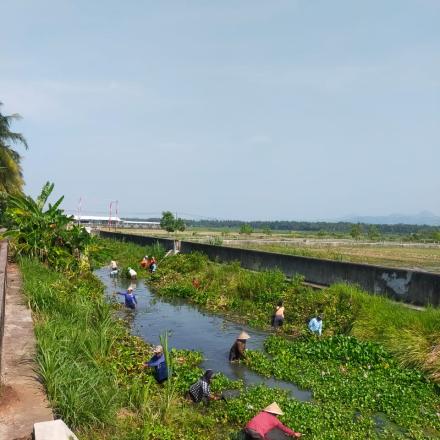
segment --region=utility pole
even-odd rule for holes
[[[118,204],[118,200],[116,200],[115,203],[116,206],[115,211],[116,217],[114,226],[115,232],[116,230],[116,224],[119,220]]]

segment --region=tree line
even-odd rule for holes
[[[435,226],[402,224],[377,224],[373,225],[364,223],[340,222],[331,222],[289,221],[252,221],[248,222],[237,220],[185,220],[187,227],[193,227],[235,229],[240,230],[244,225],[248,225],[253,230],[290,231],[324,233],[358,234],[358,232],[367,234],[371,230],[382,235],[391,235],[396,234],[400,235],[421,234],[428,234],[438,232],[439,228]]]

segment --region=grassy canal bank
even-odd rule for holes
[[[417,358],[425,372],[421,372],[415,359],[401,359],[386,346],[391,327],[376,328],[392,315],[385,315],[367,326],[367,296],[339,285],[322,292],[305,291],[298,280],[288,284],[278,272],[255,274],[234,265],[221,265],[209,262],[204,256],[193,254],[168,258],[160,262],[158,273],[151,275],[138,271],[158,294],[168,297],[183,297],[212,311],[224,313],[256,327],[267,327],[273,304],[282,296],[286,304],[286,324],[283,335],[268,338],[264,351],[249,352],[247,363],[249,368],[263,375],[278,377],[312,390],[314,397],[313,402],[301,402],[291,398],[284,392],[261,385],[246,390],[240,397],[229,402],[217,401],[207,407],[190,405],[183,397],[185,391],[200,375],[200,353],[171,350],[173,377],[165,387],[158,386],[149,372],[142,369],[142,364],[151,354],[150,347],[137,337],[131,336],[125,322],[115,318],[113,305],[104,301],[103,286],[91,273],[71,276],[50,269],[34,260],[21,259],[20,265],[23,275],[25,292],[32,307],[38,344],[38,364],[52,407],[78,434],[79,438],[88,440],[121,439],[232,439],[241,426],[264,406],[276,399],[286,413],[282,420],[311,439],[407,438],[414,439],[438,438],[440,431],[438,386],[426,376],[435,377],[435,371],[426,369],[424,350]],[[102,241],[110,255],[125,267],[136,267],[144,254],[160,256],[163,251],[119,242]],[[417,315],[414,311],[413,323],[399,329],[402,335],[413,326],[420,329],[419,338],[425,338],[429,345],[438,324],[436,310]],[[304,318],[316,311],[325,312],[325,337],[319,341],[303,335]],[[219,376],[212,387],[217,391],[240,385]],[[200,289],[193,288],[193,277],[200,281]],[[410,314],[401,317],[408,322]],[[401,313],[413,313],[403,308]],[[395,304],[389,303],[390,313]],[[400,366],[405,361],[410,367]],[[379,309],[370,312],[377,315]]]
[[[313,403],[299,402],[273,390],[253,389],[235,402],[240,419],[244,422],[268,395],[276,394],[286,412],[285,421],[312,438],[440,438],[440,403],[438,383],[439,370],[440,311],[435,309],[419,312],[405,308],[384,298],[371,296],[347,285],[336,285],[321,291],[314,291],[301,285],[298,279],[286,284],[283,274],[276,272],[253,273],[240,268],[237,264],[217,265],[198,253],[167,258],[160,263],[158,273],[151,275],[143,274],[157,294],[170,298],[180,297],[212,311],[226,314],[238,321],[267,329],[274,305],[279,299],[283,299],[286,307],[286,324],[281,335],[268,338],[264,352],[249,352],[247,363],[249,368],[261,374],[292,382],[313,391]],[[122,265],[136,265],[147,250],[136,245],[109,241],[107,243]],[[324,312],[324,337],[320,340],[307,336],[305,324],[308,318],[318,312]],[[199,289],[193,286],[194,277],[200,283]]]

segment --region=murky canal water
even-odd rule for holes
[[[133,334],[140,336],[150,343],[158,344],[160,335],[167,331],[169,332],[169,346],[181,349],[188,349],[202,352],[204,357],[202,367],[222,372],[231,379],[242,379],[246,385],[263,383],[271,387],[286,389],[296,398],[303,401],[311,400],[312,396],[310,391],[302,390],[290,383],[260,376],[250,371],[244,365],[228,362],[228,356],[230,347],[241,330],[246,330],[251,336],[246,345],[250,349],[262,349],[264,341],[268,333],[259,331],[231,322],[220,316],[210,314],[182,301],[167,301],[153,294],[148,288],[143,281],[137,281],[135,291],[138,301],[138,306],[136,311],[127,310],[121,313],[131,324]],[[107,295],[123,303],[123,297],[114,294],[119,291],[125,291],[131,282],[117,278],[111,278],[107,267],[94,272],[106,287]]]

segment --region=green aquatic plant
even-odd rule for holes
[[[436,392],[435,385],[426,381],[420,371],[400,367],[394,358],[378,344],[369,342],[361,342],[352,337],[338,336],[317,341],[314,337],[299,341],[290,341],[277,337],[268,338],[265,344],[266,353],[255,351],[249,351],[245,363],[253,370],[268,377],[273,376],[280,379],[295,383],[302,387],[312,390],[315,403],[326,410],[331,407],[338,423],[347,422],[356,415],[355,421],[348,423],[357,431],[359,420],[369,420],[370,428],[367,432],[372,435],[374,426],[372,422],[374,414],[383,413],[389,421],[398,425],[403,432],[410,433],[415,438],[430,438],[427,431],[440,433],[440,421],[437,415],[437,409],[440,404],[440,399]]]

